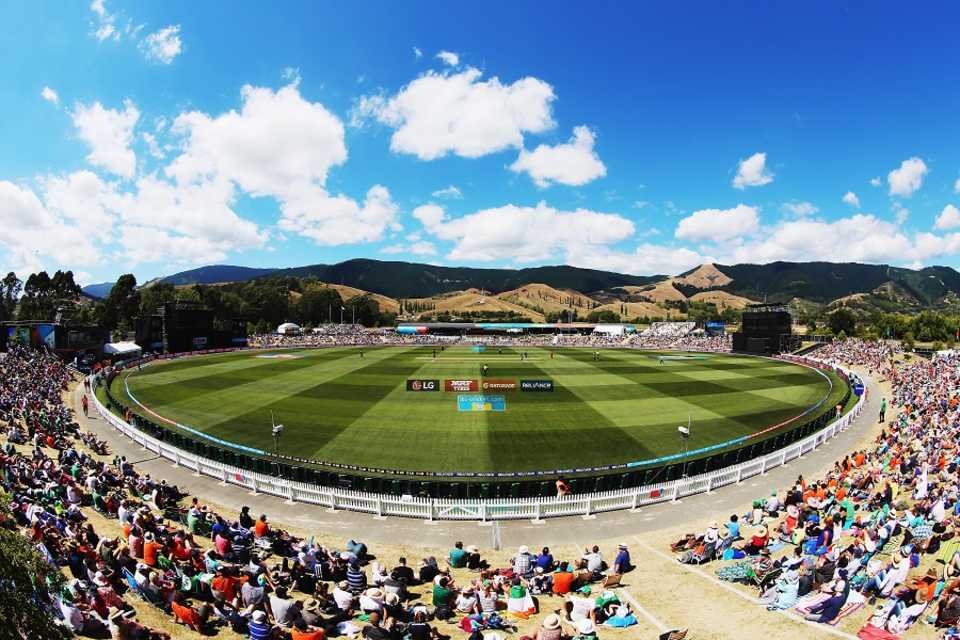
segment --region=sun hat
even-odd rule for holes
[[[525,545],[520,545],[518,549],[518,553],[520,554],[524,554],[529,553],[529,547]]]
[[[555,613],[551,613],[544,618],[543,623],[543,627],[550,630],[559,628],[561,624],[559,616]]]
[[[338,583],[338,588],[339,588],[343,590],[347,590],[349,585],[348,581],[344,580],[343,580]]]
[[[148,542],[150,542],[154,541],[154,536],[152,532],[146,532],[144,536],[144,540]]]
[[[365,593],[366,596],[370,598],[375,600],[382,599],[384,595],[382,590],[378,588],[369,588]]]
[[[584,618],[579,620],[577,624],[577,629],[580,634],[591,634],[595,632],[595,626],[593,622],[588,618]]]
[[[255,622],[262,623],[266,621],[266,612],[258,610],[253,613],[252,618]]]
[[[715,529],[719,529],[719,525],[718,521],[714,520],[715,521],[711,521],[708,527],[708,528]]]
[[[399,597],[397,593],[391,592],[387,592],[385,595],[384,600],[386,604],[391,606],[399,604]]]
[[[626,543],[621,543],[617,545],[619,549],[626,550],[628,547]]]
[[[319,610],[319,602],[315,598],[311,598],[306,601],[304,606],[304,610],[310,612],[315,612]]]
[[[479,548],[475,545],[470,545],[466,547],[466,551],[470,553],[479,553]]]

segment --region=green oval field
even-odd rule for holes
[[[524,350],[512,348],[475,353],[467,346],[443,349],[428,347],[351,348],[240,352],[161,362],[124,374],[113,386],[116,396],[156,422],[172,421],[227,441],[272,452],[271,415],[286,427],[279,441],[279,453],[309,459],[411,471],[520,471],[570,468],[645,460],[684,450],[676,427],[692,424],[691,450],[747,435],[797,417],[795,425],[835,405],[843,395],[842,383],[808,368],[776,360],[721,354],[693,354],[607,349],[595,361],[592,350],[569,348]],[[444,391],[444,380],[481,380],[481,366],[488,365],[487,382],[553,381],[553,390]],[[438,380],[439,391],[408,390],[408,380]],[[504,400],[472,398],[461,404],[458,395],[500,395]]]

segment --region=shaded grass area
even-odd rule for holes
[[[263,353],[244,352],[156,364],[120,377],[113,392],[125,402],[124,381],[139,401],[165,417],[239,444],[272,450],[271,414],[286,426],[279,453],[344,463],[409,470],[513,471],[610,464],[647,459],[682,450],[676,426],[692,421],[696,436],[690,448],[709,446],[789,420],[821,401],[823,406],[804,421],[835,405],[845,391],[838,378],[831,393],[827,379],[815,372],[786,362],[722,354],[660,363],[657,352],[604,350],[597,362],[589,350],[531,348],[524,350],[530,358],[521,362],[520,350],[506,349],[477,354],[462,346],[435,352],[431,347],[365,349],[353,348],[295,351],[286,359],[257,358]],[[489,378],[554,380],[554,393],[504,392],[508,409],[501,413],[459,413],[456,393],[419,393],[406,391],[406,379],[479,379],[483,363],[490,367]]]

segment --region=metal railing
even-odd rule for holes
[[[434,520],[486,521],[516,519],[539,521],[546,518],[569,516],[587,516],[602,512],[640,508],[647,505],[676,500],[691,495],[710,492],[731,484],[736,484],[794,460],[812,451],[849,427],[862,410],[865,396],[861,396],[851,410],[818,432],[781,449],[749,461],[695,476],[656,484],[604,492],[553,497],[482,499],[461,499],[429,498],[368,493],[297,482],[239,468],[189,453],[144,433],[115,415],[93,393],[93,404],[96,410],[114,429],[146,449],[201,476],[205,476],[258,493],[273,495],[294,502],[372,514],[378,516],[394,516]],[[793,357],[794,361],[802,361],[818,367],[824,364],[816,360]]]

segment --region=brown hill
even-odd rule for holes
[[[701,289],[711,289],[726,286],[734,280],[717,269],[715,265],[711,263],[707,263],[700,266],[683,276],[674,279],[677,283],[692,286]]]
[[[690,297],[691,301],[714,303],[720,312],[727,308],[742,309],[753,302],[747,298],[723,291],[714,290],[700,292]]]
[[[605,304],[595,309],[597,311],[603,311],[608,310],[620,315],[623,321],[629,321],[635,318],[641,318],[645,317],[655,320],[665,320],[668,315],[668,310],[661,307],[654,303],[646,301],[638,302],[626,302],[622,303],[616,302]],[[669,310],[669,318],[677,320],[685,319],[686,315],[675,309]]]
[[[579,311],[585,311],[596,305],[596,301],[587,295],[571,290],[559,290],[544,284],[532,283],[515,289],[497,294],[498,299],[526,308],[531,309],[536,307],[545,312],[563,311],[574,307]]]
[[[408,299],[411,304],[426,308],[422,311],[418,312],[418,316],[431,315],[443,312],[456,313],[489,311],[498,312],[511,312],[528,317],[537,322],[543,322],[545,318],[542,314],[525,307],[475,289],[464,290],[427,298]]]

